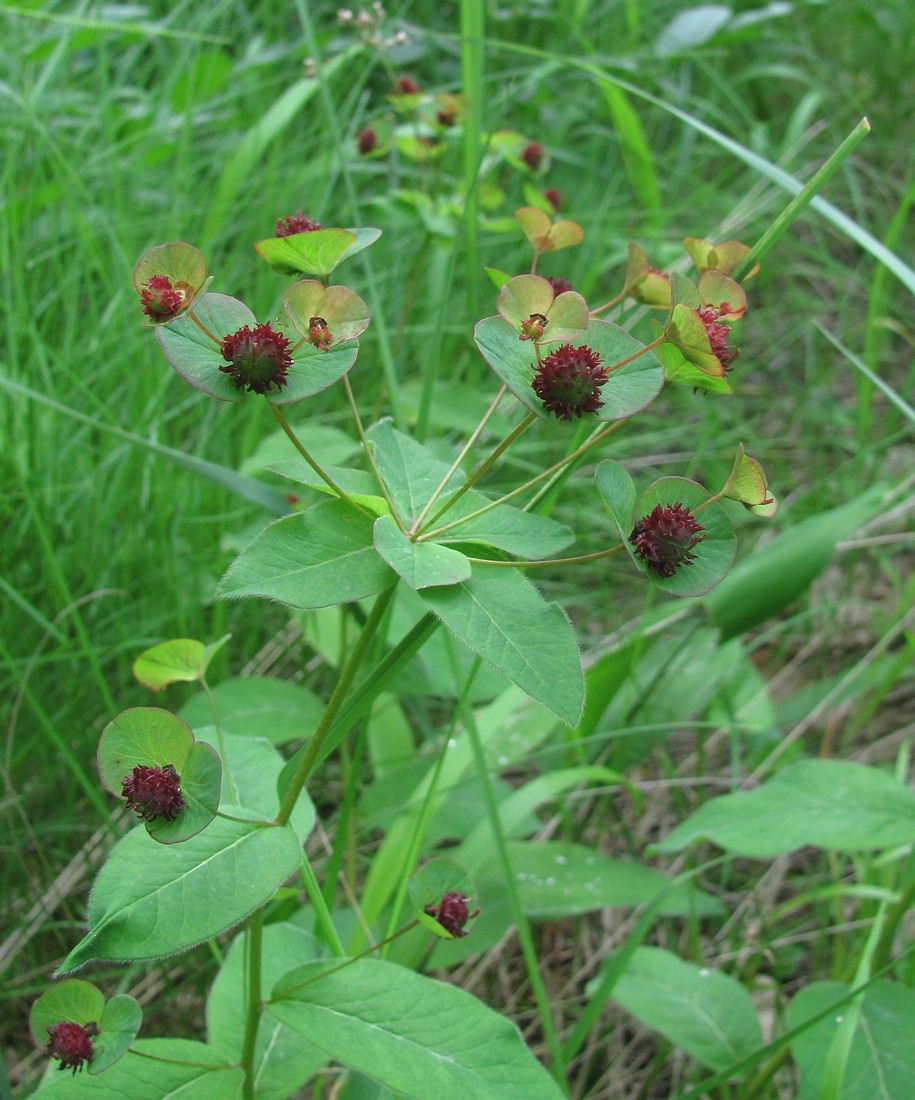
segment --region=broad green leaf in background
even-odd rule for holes
[[[556,605],[545,602],[536,587],[516,570],[497,566],[477,566],[470,581],[445,588],[425,589],[421,594],[425,604],[464,645],[486,661],[533,698],[544,704],[568,725],[574,725],[580,717],[584,701],[584,684],[579,654],[574,632],[564,612]]]
[[[379,959],[361,959],[327,974],[330,963],[307,964],[287,974],[273,990],[266,1014],[290,1027],[342,1065],[357,1069],[411,1100],[436,1100],[457,1096],[467,1100],[560,1100],[563,1095],[556,1083],[528,1050],[514,1025],[467,992]]]
[[[698,839],[708,839],[725,850],[760,858],[769,857],[807,845],[842,851],[882,849],[915,842],[915,792],[888,773],[869,766],[833,760],[804,760],[780,770],[760,788],[710,799],[655,847],[659,852],[679,851]]]
[[[846,1063],[840,1098],[831,1096],[829,1100],[901,1100],[910,1096],[915,1078],[915,1044],[911,1041],[915,1028],[915,991],[900,982],[880,981],[866,990],[860,1008],[860,1015]],[[792,1041],[792,1051],[800,1072],[800,1086],[796,1100],[823,1100],[822,1082],[835,1035],[849,1007],[839,1004],[835,1011],[812,1025]],[[849,994],[850,988],[837,982],[815,982],[800,990],[789,1009],[789,1027],[794,1029]]]
[[[511,863],[516,875],[525,913],[533,918],[552,919],[612,906],[634,906],[647,903],[670,887],[670,880],[662,873],[648,866],[607,857],[598,851],[576,843],[555,841],[509,841],[508,847]],[[666,896],[661,908],[662,913],[679,915],[692,914],[704,916],[721,914],[721,905],[715,899],[696,890],[687,883],[673,887]]]
[[[635,359],[610,374],[607,382],[600,390],[603,406],[595,413],[585,415],[584,420],[612,421],[631,416],[651,403],[660,391],[664,380],[663,371],[653,352],[638,354],[645,346],[615,325],[600,319],[592,319],[585,333],[570,342],[577,347],[587,345],[601,356],[603,367],[611,367],[616,363],[635,355]],[[500,316],[482,319],[474,329],[476,343],[487,362],[523,405],[544,419],[555,420],[554,416],[544,410],[542,402],[532,388],[536,355],[530,343],[520,341],[515,330]]]
[[[373,595],[394,584],[397,576],[378,555],[373,544],[373,517],[357,511],[341,499],[321,502],[303,513],[281,519],[272,524],[235,560],[220,583],[218,592],[221,597],[261,596],[301,609],[324,607]]]
[[[324,704],[314,693],[300,684],[271,677],[245,676],[231,678],[217,685],[211,692],[221,728],[228,733],[264,738],[275,744],[309,737],[323,712]],[[180,715],[193,729],[211,725],[215,719],[207,695],[200,691],[181,708]]]
[[[260,1020],[253,1064],[256,1100],[284,1100],[308,1081],[327,1061],[327,1056],[280,1022],[264,1014]],[[245,1018],[238,1006],[244,1003],[247,980],[244,936],[239,935],[233,941],[206,1000],[207,1043],[227,1059],[236,1060],[243,1045]],[[271,923],[263,929],[262,986],[268,991],[288,970],[319,957],[321,946],[305,928],[290,923]]]
[[[714,624],[720,628],[725,639],[751,629],[773,617],[804,592],[827,565],[839,540],[879,511],[884,489],[875,486],[851,502],[805,520],[783,531],[764,546],[739,560],[728,576],[704,601]]]
[[[748,990],[730,976],[707,967],[699,967],[682,960],[673,952],[653,947],[639,947],[634,952],[613,989],[613,999],[648,1026],[657,1031],[703,1065],[715,1070],[723,1070],[757,1050],[764,1043],[757,1014]]]
[[[113,1100],[241,1100],[244,1074],[239,1066],[211,1047],[196,1041],[181,1039],[139,1039],[132,1044],[132,1050],[102,1075],[93,1077],[85,1074],[46,1076],[38,1095],[64,1100],[79,1100],[96,1097]]]
[[[426,447],[394,428],[392,421],[386,417],[371,427],[366,435],[374,451],[375,462],[387,488],[393,504],[403,523],[408,526],[416,520],[424,509],[432,493],[437,489],[448,469],[448,465],[435,457]],[[459,489],[466,479],[459,470],[451,475],[444,491]]]
[[[453,585],[469,580],[471,575],[471,564],[465,556],[456,550],[430,542],[416,543],[410,540],[390,515],[382,515],[374,523],[374,544],[379,554],[411,588],[418,590],[432,587]]]
[[[218,817],[206,830],[180,845],[167,846],[154,843],[143,829],[134,829],[115,844],[94,883],[89,902],[89,932],[65,959],[58,973],[67,973],[96,960],[122,962],[163,957],[183,951],[230,928],[266,902],[296,868],[301,858],[300,843],[292,827],[268,827]],[[244,809],[233,811],[243,817]]]
[[[225,734],[223,740],[228,768],[231,772],[239,804],[266,820],[273,820],[279,809],[279,797],[277,793],[277,783],[286,761],[268,740],[248,734],[240,735]],[[289,821],[301,843],[306,841],[315,824],[315,808],[307,792],[302,791]]]
[[[133,662],[133,674],[139,682],[153,691],[158,691],[172,683],[202,680],[205,676],[207,667],[211,659],[229,639],[229,634],[208,645],[193,639],[175,639],[158,644],[146,650]]]

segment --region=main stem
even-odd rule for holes
[[[244,1100],[256,1100],[254,1077],[254,1059],[257,1035],[262,1009],[262,956],[264,913],[264,908],[260,907],[250,918],[248,923],[247,962],[248,982],[245,1011],[246,1015],[241,1058],[241,1065],[245,1076],[243,1090]]]
[[[395,585],[378,595],[352,651],[341,669],[337,683],[305,752],[290,782],[275,821],[276,825],[285,825],[288,821],[303,787],[318,759],[322,747],[333,726],[334,721],[350,690],[367,652],[378,630],[395,590]]]

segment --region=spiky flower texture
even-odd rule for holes
[[[270,324],[261,324],[252,329],[246,325],[222,340],[222,355],[228,364],[218,369],[230,376],[238,389],[244,389],[259,394],[265,394],[272,389],[279,390],[287,384],[287,370],[292,364],[292,356],[288,350],[289,340],[281,333],[276,332]]]
[[[650,571],[663,578],[672,578],[680,567],[692,564],[696,557],[691,551],[705,536],[699,533],[704,530],[687,507],[679,503],[668,505],[657,504],[649,514],[641,518],[635,525],[629,539],[637,555]]]
[[[188,283],[181,281],[173,283],[167,275],[156,275],[147,280],[141,291],[142,311],[152,320],[158,322],[171,320],[183,309],[193,296],[193,289]]]
[[[64,1070],[71,1067],[74,1075],[81,1070],[84,1063],[91,1063],[94,1053],[92,1037],[99,1034],[99,1028],[94,1021],[81,1025],[71,1021],[63,1021],[47,1028],[49,1039],[46,1049],[50,1055],[60,1061],[59,1069]]]
[[[578,347],[565,343],[536,365],[536,373],[531,384],[546,410],[563,420],[577,419],[585,414],[597,411],[604,404],[599,392],[608,379],[607,369],[601,366],[601,356],[586,345]]]
[[[161,766],[137,765],[122,781],[122,794],[126,801],[126,807],[136,812],[143,820],[153,821],[159,818],[172,822],[185,808],[187,804],[181,792],[179,775],[172,764]]]

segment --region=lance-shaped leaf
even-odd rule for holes
[[[312,275],[324,279],[328,277],[343,258],[354,255],[376,241],[382,232],[374,228],[346,229],[334,227],[262,240],[255,244],[255,249],[276,273],[287,275]]]
[[[297,282],[288,290],[283,299],[287,314],[297,330],[311,344],[323,350],[359,336],[367,328],[369,321],[369,308],[357,293],[344,286],[325,287],[320,281],[308,279]]]
[[[290,516],[271,524],[233,563],[220,583],[218,591],[221,597],[262,596],[299,609],[310,609],[354,601],[377,593],[395,583],[396,575],[378,555],[373,542],[373,516],[354,509],[342,499],[321,502],[303,513]]]
[[[588,328],[588,308],[584,298],[573,291],[565,291],[557,295],[548,280],[535,275],[522,275],[511,279],[502,287],[497,303],[497,311],[519,334],[521,340],[533,340],[541,344],[573,341]]]
[[[769,519],[777,513],[778,503],[768,486],[766,476],[759,462],[745,453],[743,444],[739,443],[734,465],[722,493],[724,497],[738,501],[752,513]]]
[[[580,224],[567,219],[561,219],[555,222],[542,210],[529,206],[524,206],[515,211],[515,217],[536,253],[554,251],[581,243],[585,234]]]
[[[133,778],[135,787],[139,776],[133,769],[154,769],[159,772],[173,770],[172,782],[176,786],[184,805],[173,819],[157,816],[145,822],[148,833],[161,843],[171,844],[184,841],[207,827],[213,819],[219,806],[221,783],[221,763],[215,749],[205,742],[197,742],[189,726],[174,714],[160,708],[129,708],[106,726],[100,738],[97,753],[97,763],[99,774],[106,789],[119,798],[124,797],[123,781]],[[163,783],[169,783],[170,774],[160,777]]]
[[[301,862],[300,840],[291,826],[278,827],[219,817],[208,828],[181,845],[167,846],[153,843],[142,828],[132,830],[113,847],[94,884],[89,901],[89,932],[65,959],[58,973],[67,973],[96,960],[122,962],[160,958],[186,950],[231,928],[268,901]],[[255,812],[233,806],[234,816],[256,818]]]
[[[589,419],[611,421],[630,416],[651,403],[660,391],[664,380],[662,368],[652,352],[644,352],[644,345],[614,324],[598,319],[591,319],[586,332],[579,338],[570,342],[574,348],[587,346],[601,357],[602,365],[609,368],[609,378],[600,390],[603,405],[596,412],[585,415]],[[475,329],[475,340],[482,354],[498,376],[527,408],[546,419],[555,419],[545,408],[531,385],[535,376],[534,350],[528,343],[519,341],[513,330],[507,327],[500,316],[480,320]],[[631,359],[622,367],[614,369],[616,363]]]
[[[366,1074],[397,1095],[423,1100],[458,1097],[468,1100],[558,1100],[563,1093],[525,1045],[514,1025],[465,991],[378,959],[356,959],[341,967],[338,963],[311,963],[290,972],[274,988],[266,1013],[294,1030],[336,1062]]]
[[[556,605],[545,602],[536,587],[516,569],[496,566],[478,566],[469,581],[454,586],[424,589],[421,594],[424,603],[462,643],[533,698],[541,702],[569,726],[574,725],[580,717],[584,701],[584,683],[575,635],[565,613]]]

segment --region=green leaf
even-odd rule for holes
[[[673,307],[670,319],[664,333],[667,340],[692,364],[705,376],[712,378],[719,378],[726,375],[725,367],[712,348],[707,328],[695,308],[679,303]]]
[[[237,793],[238,803],[265,821],[273,820],[279,809],[279,797],[277,793],[277,782],[286,762],[277,750],[265,739],[249,735],[237,735],[225,734],[223,739],[227,760],[227,769],[231,774]],[[302,843],[306,841],[315,824],[315,808],[307,792],[302,791],[290,819],[290,824]]]
[[[517,879],[524,912],[529,916],[540,919],[556,919],[613,906],[635,906],[649,903],[671,886],[670,880],[654,868],[631,862],[608,858],[595,849],[569,842],[517,841],[508,842],[509,857]],[[720,915],[722,906],[713,898],[683,884],[674,886],[665,897],[659,912],[670,915]],[[492,859],[487,863],[491,869],[495,865]]]
[[[617,529],[620,538],[623,543],[627,542],[635,519],[636,489],[632,478],[624,468],[611,460],[602,460],[596,469],[595,478],[599,490]]]
[[[286,385],[279,389],[273,389],[266,396],[271,403],[280,406],[290,405],[313,396],[330,387],[346,374],[355,362],[359,351],[358,340],[352,339],[323,350],[301,339],[291,322],[285,318],[280,318],[272,325],[276,331],[281,331],[290,341],[292,352],[292,363],[287,372]]]
[[[192,639],[176,639],[164,642],[145,650],[133,663],[133,674],[139,682],[153,691],[158,691],[172,683],[200,680],[204,678],[209,661],[231,636],[227,635],[217,642],[208,645]]]
[[[174,370],[192,386],[222,401],[237,402],[243,398],[244,390],[238,388],[230,377],[219,369],[228,364],[222,355],[221,346],[212,340],[188,315],[182,315],[167,325],[157,327],[156,336],[166,358]],[[245,326],[254,327],[258,323],[251,309],[236,299],[222,294],[206,293],[194,304],[193,313],[206,328],[219,340]]]
[[[319,503],[306,512],[281,519],[270,525],[233,563],[220,583],[217,593],[223,598],[262,596],[302,610],[354,601],[377,593],[395,583],[396,575],[378,555],[373,544],[373,518],[355,510],[344,501],[337,499]]]
[[[445,543],[478,543],[527,558],[549,557],[569,544],[574,537],[570,529],[547,517],[525,512],[508,505],[498,505],[477,516],[436,535],[434,530],[426,531],[424,538]],[[389,419],[373,426],[367,435],[376,449],[376,460],[395,507],[405,524],[417,518],[431,495],[442,482],[449,467],[412,438],[394,429]],[[474,490],[469,490],[435,522],[439,525],[449,525],[491,504],[489,498]],[[448,501],[448,496],[463,485],[465,480],[461,472],[454,472],[441,499],[432,510],[432,515]]]
[[[884,490],[876,486],[851,502],[805,520],[785,530],[766,545],[740,560],[723,583],[704,600],[713,622],[726,638],[745,632],[779,614],[782,609],[803,593],[828,564],[838,541],[878,512]]]
[[[29,1025],[33,1041],[40,1049],[48,1043],[47,1028],[64,1021],[71,1022],[84,1026],[91,1022],[99,1023],[105,1008],[105,997],[94,984],[78,979],[69,979],[49,987],[32,1005],[29,1018]]]
[[[708,801],[656,846],[658,851],[679,851],[698,839],[708,839],[725,850],[765,859],[807,845],[842,851],[871,850],[912,843],[915,838],[915,792],[889,774],[863,765],[831,760],[805,760],[784,768],[756,790],[725,795]]]
[[[125,1098],[132,1100],[241,1100],[244,1074],[240,1067],[208,1046],[195,1041],[179,1039],[147,1039],[134,1041],[131,1051],[101,1076],[77,1075],[55,1076],[53,1082],[41,1088],[40,1095],[63,1100],[80,1100],[84,1097]]]
[[[530,343],[520,341],[516,332],[499,316],[482,319],[475,328],[475,340],[482,354],[494,371],[526,408],[547,419],[556,420],[553,415],[545,411],[533,388],[535,353]],[[652,402],[663,385],[663,371],[653,352],[646,352],[612,373],[600,392],[604,405],[595,413],[585,415],[584,420],[611,421],[631,416]],[[600,319],[591,319],[586,332],[570,342],[577,347],[586,345],[599,354],[606,368],[640,352],[645,346],[615,325]]]
[[[467,558],[458,551],[432,543],[416,543],[410,540],[390,515],[384,515],[375,520],[374,531],[375,547],[379,554],[412,589],[418,590],[430,587],[453,585],[468,580],[471,575],[471,565]]]
[[[583,297],[572,290],[557,295],[547,279],[534,275],[522,275],[510,279],[502,288],[497,301],[497,308],[500,315],[515,330],[517,338],[521,340],[522,326],[536,316],[543,318],[541,335],[536,341],[542,344],[573,341],[588,328],[588,307]]]
[[[644,491],[635,509],[636,518],[647,517],[658,504],[664,507],[680,503],[695,514],[700,506],[704,506],[695,518],[703,527],[702,540],[692,550],[695,560],[683,563],[672,577],[661,577],[647,567],[636,554],[628,535],[624,535],[624,545],[631,559],[656,587],[673,595],[682,596],[698,596],[706,594],[725,577],[736,554],[736,539],[731,523],[721,506],[716,503],[705,505],[712,495],[695,482],[680,477],[668,477],[657,480]]]
[[[289,973],[275,988],[266,1012],[297,1032],[342,1065],[361,1071],[399,1094],[417,1100],[435,1100],[459,1096],[464,1100],[560,1100],[563,1093],[526,1047],[514,1025],[463,990],[377,959],[358,959],[328,974],[334,962],[309,964]]]
[[[286,293],[283,299],[287,314],[299,333],[308,338],[312,322],[316,318],[322,319],[330,331],[331,346],[343,341],[356,338],[364,332],[369,322],[369,312],[365,302],[355,292],[344,286],[325,286],[318,280],[301,280],[293,285]]]
[[[881,981],[870,987],[864,994],[859,1017],[846,1063],[840,1100],[895,1100],[909,1095],[915,1075],[915,1046],[911,1042],[915,1021],[915,991],[900,982]],[[821,1100],[823,1094],[821,1086],[834,1039],[848,1011],[848,1004],[839,1003],[852,992],[847,986],[833,982],[815,982],[802,989],[793,1000],[789,1012],[790,1029],[798,1028],[808,1019],[836,1004],[837,1008],[792,1040],[792,1049],[800,1074],[799,1100]]]
[[[205,742],[197,742],[187,724],[173,714],[160,708],[132,708],[123,712],[103,729],[97,752],[97,767],[104,786],[117,797],[123,797],[122,782],[138,765],[163,767],[172,766],[178,774],[181,795],[187,805],[172,821],[159,818],[145,822],[146,830],[159,842],[169,844],[185,841],[207,827],[213,819],[219,806],[221,783],[221,763],[215,749]]]
[[[332,227],[281,237],[268,238],[255,244],[255,249],[276,273],[287,275],[313,275],[325,280],[345,257],[354,255],[376,241],[381,235],[381,230],[370,228],[357,230]]]
[[[142,1010],[140,1005],[133,997],[126,994],[116,994],[106,1004],[99,1023],[100,1033],[93,1041],[94,1055],[91,1063],[88,1068],[90,1074],[96,1074],[106,1070],[125,1055],[133,1043],[142,1023]]]
[[[266,902],[301,862],[300,843],[292,827],[267,827],[218,817],[209,828],[182,844],[167,846],[154,843],[143,829],[134,829],[115,845],[97,877],[90,896],[88,935],[69,953],[58,973],[66,973],[97,960],[123,962],[164,957],[183,951],[217,935],[236,924]]]
[[[762,1046],[763,1039],[758,1017],[749,993],[742,985],[724,973],[685,962],[672,952],[654,947],[639,947],[634,952],[613,989],[613,998],[646,1025],[660,1033],[703,1065],[715,1070],[726,1070],[735,1062],[750,1055]]]
[[[222,729],[230,733],[262,738],[276,744],[309,737],[322,714],[324,704],[314,693],[299,684],[270,677],[233,677],[217,685],[211,692]],[[180,716],[194,729],[213,724],[214,718],[207,694],[200,692],[189,700],[180,711]]]
[[[585,234],[580,224],[567,219],[561,219],[555,222],[545,212],[534,207],[522,207],[515,211],[515,216],[535,253],[554,251],[581,243]]]
[[[579,655],[574,633],[565,614],[557,605],[546,603],[534,585],[513,568],[482,566],[475,569],[470,580],[459,585],[438,589],[426,589],[421,593],[424,603],[462,643],[531,696],[544,704],[568,725],[574,725],[580,716],[584,701],[584,685]]]
[[[260,1017],[253,1064],[257,1100],[285,1100],[308,1081],[327,1062],[327,1056],[301,1036],[267,1014]],[[245,936],[238,935],[233,941],[217,976],[210,989],[206,1006],[207,1036],[209,1045],[227,1059],[237,1060],[243,1045],[245,1018],[238,1006],[244,1003],[247,980]],[[270,990],[288,970],[319,957],[320,945],[308,931],[290,923],[272,923],[263,929],[262,970],[263,989]]]

